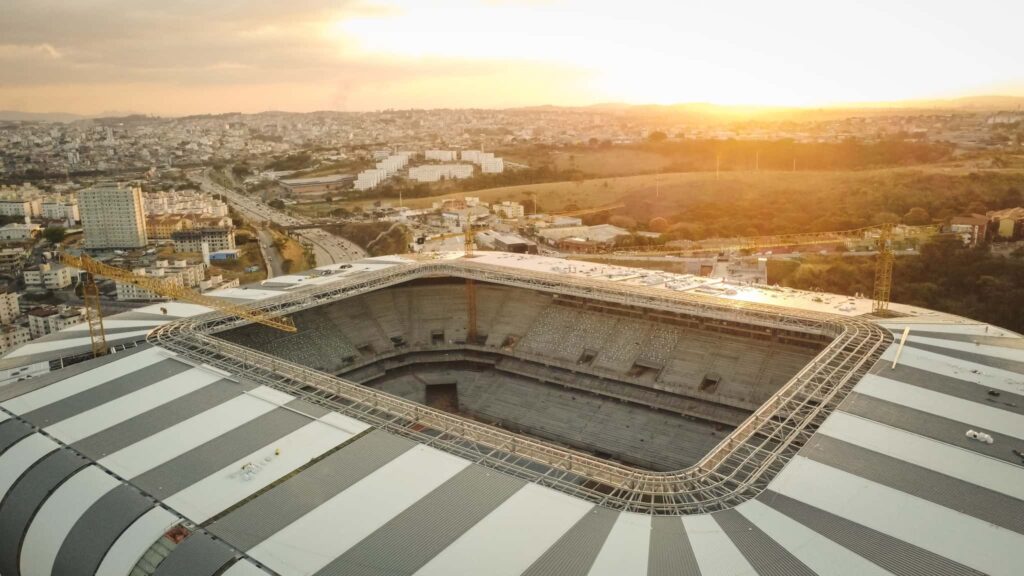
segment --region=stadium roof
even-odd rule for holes
[[[153,561],[158,575],[357,574],[375,575],[718,574],[1020,574],[1024,534],[1024,341],[1018,334],[963,318],[896,305],[908,317],[874,321],[898,337],[803,447],[759,494],[730,509],[683,516],[643,514],[606,507],[416,442],[262,384],[242,372],[228,372],[145,341],[102,358],[48,371],[51,362],[89,343],[84,327],[75,327],[25,345],[4,358],[0,383],[0,574],[129,574],[135,565]],[[529,256],[481,253],[479,261],[506,269],[553,274],[615,286],[656,286],[671,294],[696,294],[735,301],[758,302],[855,318],[870,310],[869,300],[728,284],[719,281]],[[206,310],[172,302],[109,317],[106,324],[113,340],[135,343],[153,328]],[[326,287],[409,263],[387,257],[305,280],[300,285]],[[299,281],[268,288],[224,291],[224,296],[255,301],[296,292]],[[170,551],[155,544],[167,530],[182,523],[193,533]],[[966,436],[969,428],[992,436],[992,444]],[[911,329],[901,349],[898,336]]]

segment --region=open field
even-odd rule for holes
[[[674,205],[682,201],[702,197],[712,198],[720,194],[748,193],[770,195],[776,192],[814,193],[835,189],[852,191],[901,187],[909,181],[926,176],[965,177],[971,173],[1004,175],[1024,178],[1024,169],[988,169],[962,162],[957,163],[858,171],[799,171],[723,172],[716,178],[715,172],[697,172],[654,174],[590,179],[577,182],[560,182],[503,187],[469,192],[455,192],[430,197],[405,199],[403,204],[412,208],[428,207],[434,202],[445,198],[480,197],[482,201],[524,200],[534,193],[542,211],[558,211],[573,207],[584,208],[603,205],[615,201],[636,199],[654,203]],[[302,205],[302,212],[328,211],[333,208],[371,208],[373,199]]]
[[[274,243],[283,258],[283,266],[285,273],[296,273],[310,269],[311,267],[306,255],[306,251],[299,241],[275,230],[273,233],[275,238]]]

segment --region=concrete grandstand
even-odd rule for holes
[[[428,391],[450,384],[457,386],[447,404],[456,413],[656,470],[674,470],[694,464],[814,357],[828,343],[810,333],[771,337],[751,326],[706,326],[694,319],[491,284],[478,286],[478,343],[467,342],[468,307],[461,282],[433,279],[384,289],[299,312],[293,317],[300,332],[287,335],[258,324],[219,334],[224,339],[425,404]]]
[[[956,316],[894,304],[898,318],[875,318],[867,300],[524,255],[481,253],[471,260],[448,254],[429,261],[386,256],[276,279],[262,287],[222,290],[219,296],[293,318],[301,331],[286,335],[195,307],[170,304],[110,317],[115,355],[79,362],[87,333],[74,327],[22,346],[0,361],[0,574],[223,575],[288,574],[595,574],[1017,574],[1024,531],[1024,337]],[[477,340],[467,341],[466,278],[477,282]]]

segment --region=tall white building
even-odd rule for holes
[[[499,157],[492,157],[483,159],[480,164],[482,173],[502,173],[504,170],[503,159]]]
[[[147,244],[147,239],[143,198],[141,189],[133,186],[102,185],[87,189],[79,193],[79,209],[82,221],[84,234],[84,248],[89,249],[139,248]]]
[[[451,162],[456,160],[456,152],[449,150],[425,150],[424,155],[425,159],[429,161]]]
[[[442,179],[459,179],[468,178],[473,175],[473,166],[469,164],[428,164],[410,168],[408,172],[408,177],[412,180],[419,182],[436,182]]]
[[[387,176],[385,171],[377,169],[368,169],[359,173],[353,187],[357,190],[366,190],[374,188],[382,182]]]

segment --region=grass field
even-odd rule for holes
[[[560,211],[572,207],[586,208],[640,197],[649,202],[674,204],[693,196],[713,196],[718,193],[737,192],[770,194],[776,191],[815,192],[825,188],[849,189],[897,187],[904,181],[926,174],[962,175],[975,171],[1024,174],[1021,169],[981,170],[969,163],[948,164],[860,171],[827,172],[803,171],[722,172],[718,177],[714,172],[696,172],[655,174],[589,179],[577,182],[561,182],[504,187],[468,192],[456,192],[423,198],[407,199],[402,204],[412,208],[428,207],[439,199],[475,196],[486,202],[509,200],[522,201],[535,194],[542,211]],[[372,206],[373,199],[302,205],[302,213],[317,213],[340,207],[351,210],[356,207],[367,209]]]

